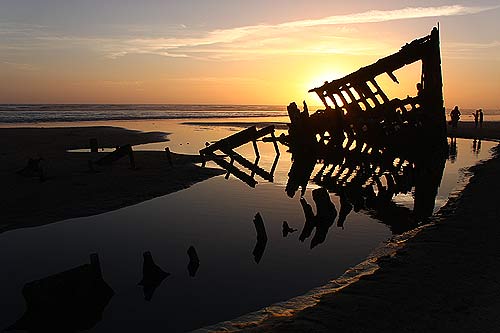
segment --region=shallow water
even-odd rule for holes
[[[284,190],[290,165],[290,155],[283,150],[271,184],[257,177],[258,185],[253,189],[231,176],[227,180],[222,176],[199,183],[188,189],[125,208],[95,216],[68,220],[46,226],[12,231],[0,235],[1,244],[0,263],[3,273],[0,277],[0,329],[10,325],[24,313],[25,305],[21,292],[24,284],[88,262],[89,253],[99,253],[104,279],[116,292],[102,315],[102,320],[91,330],[96,332],[185,331],[227,320],[274,303],[299,295],[340,275],[348,268],[363,260],[376,246],[391,236],[389,227],[362,213],[350,212],[343,229],[332,226],[325,242],[310,250],[308,241],[302,243],[297,240],[305,218],[298,197],[288,198]],[[210,141],[232,133],[238,129],[229,127],[189,126],[167,121],[154,128],[175,133],[168,144],[173,151],[195,153],[205,140]],[[472,140],[457,140],[457,157],[452,161],[448,159],[437,199],[436,209],[445,202],[448,195],[459,183],[462,175],[460,170],[488,157],[493,143],[483,142],[480,152],[472,151]],[[151,301],[144,300],[142,288],[136,285],[142,278],[142,253],[150,250],[157,265],[171,274],[155,291]],[[252,253],[257,241],[253,218],[258,211],[262,215],[268,238],[261,260],[257,264]],[[271,144],[258,143],[262,156],[258,164],[267,170],[271,168],[275,155]],[[200,265],[194,277],[189,276],[187,251],[190,245],[195,247],[200,259]],[[283,237],[281,228],[284,220],[299,231]],[[394,201],[411,207],[411,196],[397,196]],[[151,125],[130,122],[128,128],[141,129]],[[166,143],[146,145],[144,149],[163,149]],[[239,150],[245,156],[252,156],[252,145]],[[331,194],[332,201],[339,208],[339,198]],[[310,186],[305,196],[312,205]]]

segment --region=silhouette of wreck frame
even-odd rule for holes
[[[303,194],[317,161],[323,162],[323,168],[312,178],[317,184],[342,195],[345,201],[347,194],[353,195],[357,190],[355,184],[362,186],[369,183],[365,190],[371,190],[374,183],[378,189],[377,198],[384,197],[387,204],[395,193],[406,193],[415,185],[414,213],[419,219],[432,215],[436,195],[441,179],[447,153],[446,122],[443,99],[439,31],[435,26],[430,34],[403,46],[400,51],[381,59],[342,78],[328,82],[320,87],[308,90],[316,93],[326,108],[310,115],[306,105],[302,113],[294,102],[287,107],[290,120],[288,135],[280,141],[289,146],[293,161],[287,186],[287,192],[291,197],[301,185]],[[417,95],[401,100],[397,98],[390,100],[375,79],[385,72],[394,82],[399,83],[393,72],[417,61],[423,62],[420,80],[417,84]],[[382,186],[381,177],[386,178],[387,186]],[[368,192],[367,196],[373,201],[374,195]],[[391,164],[399,158],[398,166]],[[410,166],[404,167],[404,162]]]
[[[274,173],[279,159],[280,153],[275,134],[275,129],[274,125],[270,125],[258,130],[255,125],[250,127],[218,141],[204,148],[199,151],[203,161],[203,167],[209,159],[227,171],[226,179],[232,174],[236,177],[244,182],[251,187],[255,187],[258,182],[253,178],[257,175],[272,183],[274,179]],[[273,143],[276,154],[273,164],[269,172],[258,166],[260,158],[260,153],[258,148],[257,141],[267,135],[272,137],[268,140]],[[253,163],[235,151],[234,149],[251,142],[257,159]],[[243,171],[233,164],[235,161],[244,168],[250,170],[250,174]],[[216,150],[221,152],[225,155],[216,154]],[[229,157],[230,161],[226,161],[224,157]]]
[[[288,140],[284,143],[290,145],[291,151],[299,149],[309,150],[306,146],[319,137],[323,140],[335,140],[340,143],[346,138],[362,137],[364,141],[369,141],[371,136],[375,136],[379,142],[381,134],[385,134],[386,143],[400,140],[394,144],[405,145],[404,141],[411,141],[417,138],[425,140],[425,144],[446,144],[446,120],[443,98],[439,30],[435,26],[430,34],[405,45],[397,52],[381,59],[342,78],[326,82],[321,86],[308,91],[316,93],[325,106],[325,110],[319,110],[310,116],[306,107],[302,113],[293,102],[289,105],[288,112],[291,121]],[[417,61],[423,62],[420,80],[417,84],[417,93],[415,97],[389,99],[376,80],[379,75],[386,74],[395,82],[400,83],[393,72]]]

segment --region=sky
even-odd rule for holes
[[[0,0],[0,103],[138,103],[267,104],[286,105],[290,102],[306,100],[318,106],[319,100],[307,90],[322,85],[325,80],[337,79],[398,50],[408,41],[427,35],[439,21],[440,29],[445,103],[448,108],[457,105],[466,108],[500,109],[500,2],[491,0],[469,1],[416,1],[256,0],[182,1],[162,0]],[[397,86],[383,77],[381,81],[390,98],[415,94],[415,83],[419,81],[420,65],[415,64],[396,72],[401,84]]]

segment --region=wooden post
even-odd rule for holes
[[[91,138],[89,141],[90,151],[93,153],[97,153],[98,151],[98,143],[96,138]]]
[[[173,166],[173,164],[171,154],[169,147],[166,147],[165,150],[168,162],[171,167]],[[205,166],[205,162],[203,158],[203,166]]]
[[[131,167],[131,169],[134,169],[135,171],[136,168],[134,156],[133,150],[131,146],[130,145],[129,155],[129,159]]]

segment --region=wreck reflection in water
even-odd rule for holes
[[[364,206],[348,191],[355,191],[356,177],[337,176],[344,191],[328,194],[337,214],[332,224],[334,211],[327,201],[323,210],[316,204],[329,189],[325,186],[319,192],[315,177],[324,165],[323,159],[312,160],[312,171],[306,178],[311,178],[304,196],[299,199],[300,181],[294,199],[288,199],[284,189],[294,181],[286,175],[291,171],[291,155],[283,151],[272,184],[256,174],[259,185],[253,188],[234,178],[216,177],[186,190],[102,215],[72,220],[39,228],[24,229],[2,234],[3,251],[0,260],[4,274],[0,276],[1,305],[0,329],[8,327],[27,312],[21,292],[25,283],[64,270],[85,259],[89,253],[99,252],[105,281],[116,292],[111,301],[97,297],[93,310],[100,309],[93,317],[94,321],[68,328],[57,321],[71,316],[52,316],[50,331],[57,331],[57,325],[68,331],[93,326],[91,332],[135,332],[147,329],[174,332],[186,331],[232,318],[298,295],[323,284],[365,258],[376,245],[390,237],[390,231],[374,218],[390,221],[389,215],[396,212],[411,221],[413,204],[406,202],[412,195],[396,194],[388,205],[396,208],[370,208],[364,195]],[[460,179],[460,170],[490,156],[488,152],[495,144],[483,141],[479,156],[472,152],[473,140],[456,139],[457,158],[454,164],[448,160],[439,191],[436,208],[443,204]],[[297,240],[303,234],[304,206],[310,217],[324,216],[324,223],[317,227],[313,221],[309,237],[302,243]],[[269,170],[275,157],[272,145],[263,145],[260,166]],[[258,211],[265,227],[260,233],[253,221]],[[392,232],[401,232],[407,225],[394,223]],[[240,151],[243,156],[251,156],[253,150],[250,144],[247,151]],[[294,155],[294,171],[301,160],[298,155]],[[386,176],[379,176],[383,188],[387,187]],[[320,174],[325,175],[334,165],[330,165]],[[164,272],[172,273],[161,282]],[[377,196],[377,183],[371,184]],[[316,246],[310,251],[313,239]],[[136,285],[142,279],[142,287]]]
[[[103,279],[99,259],[96,253],[90,256],[91,263],[87,264],[25,284],[23,291],[27,309],[23,316],[6,330],[25,330],[31,332],[74,332],[92,329],[102,318],[102,314],[115,292]]]
[[[416,144],[411,146],[405,152],[364,142],[350,142],[346,139],[343,144],[335,145],[320,143],[316,145],[315,153],[292,152],[292,164],[286,189],[288,196],[293,197],[298,190],[303,197],[310,181],[340,198],[340,205],[337,223],[337,227],[343,227],[346,219],[351,211],[362,211],[390,226],[393,233],[398,234],[409,230],[432,215],[447,156],[438,145],[435,151],[423,150]],[[336,214],[334,205],[324,193],[321,199],[317,198],[321,192],[317,189],[312,192],[318,213],[315,217],[311,208],[302,197],[301,201],[306,221],[300,239],[302,241],[309,236],[315,226],[318,232],[333,224]],[[412,193],[414,200],[414,210],[395,204],[392,200],[395,195]],[[323,236],[312,240],[311,248],[324,238]],[[334,206],[326,213],[321,213],[325,206]]]

